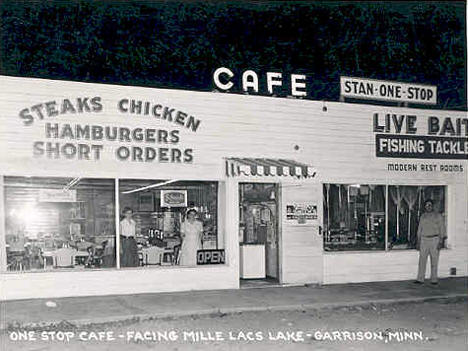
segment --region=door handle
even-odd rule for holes
[[[318,230],[319,235],[321,236],[323,234],[323,230],[322,226],[319,225]]]

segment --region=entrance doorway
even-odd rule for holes
[[[242,287],[255,287],[268,286],[272,284],[278,284],[279,280],[279,211],[278,204],[279,186],[275,183],[239,183],[239,235],[240,257],[240,278]]]

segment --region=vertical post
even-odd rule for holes
[[[226,215],[225,211],[226,207],[226,188],[225,183],[217,182],[217,212],[216,225],[217,229],[216,244],[216,249],[224,249],[226,246],[226,219],[225,221]]]
[[[277,223],[278,223],[276,228],[277,232],[277,245],[278,267],[278,280],[281,285],[283,282],[283,272],[282,268],[283,256],[283,214],[284,216],[283,209],[283,185],[279,180],[276,187],[277,191],[276,193],[277,209],[276,213],[277,217]]]
[[[5,229],[5,214],[4,191],[4,176],[0,176],[0,272],[6,271],[7,267],[6,243],[6,237],[5,239],[6,234]]]
[[[226,203],[225,212],[225,246],[227,261],[229,266],[234,268],[236,275],[235,279],[239,282],[240,273],[239,270],[239,207],[239,201],[238,182],[232,178],[227,178],[225,182],[225,199]]]
[[[115,251],[116,263],[116,268],[120,270],[120,215],[120,206],[119,185],[119,180],[117,177],[115,180],[115,218],[116,228],[115,243],[116,243],[115,247],[116,253]]]
[[[388,188],[388,184],[386,184],[385,187],[385,251],[388,251],[388,210],[388,204],[389,200],[388,195],[389,195]]]

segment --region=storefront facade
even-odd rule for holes
[[[257,243],[267,246],[265,274],[274,277],[280,284],[320,284],[413,279],[416,273],[418,252],[413,248],[421,201],[431,197],[446,220],[447,238],[446,249],[441,251],[439,273],[441,277],[467,275],[468,255],[467,125],[465,112],[416,109],[228,94],[155,89],[8,77],[1,77],[1,110],[0,262],[3,299],[15,299],[239,288],[244,262],[243,246]],[[159,240],[175,238],[183,216],[188,208],[195,208],[203,221],[206,250],[214,250],[215,255],[204,256],[208,263],[185,267],[177,262],[176,247],[151,250]],[[434,143],[433,156],[403,155],[408,145],[399,146],[400,158],[381,139],[389,135],[434,136],[458,142],[439,151]],[[126,207],[132,209],[140,242],[139,263],[135,266],[127,266],[121,253],[121,214]],[[184,205],[164,204],[164,200],[177,200],[182,195]],[[434,115],[440,124],[437,132],[434,119],[430,131],[427,122]],[[64,257],[71,260],[69,265],[58,263]],[[104,260],[106,250],[111,253],[111,260]]]

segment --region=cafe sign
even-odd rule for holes
[[[235,92],[250,93],[262,95],[288,96],[303,97],[307,96],[307,76],[303,74],[291,73],[293,74],[277,71],[270,71],[261,73],[248,69],[241,72],[238,72],[227,67],[219,67],[213,73],[213,85],[215,89],[225,92]]]

